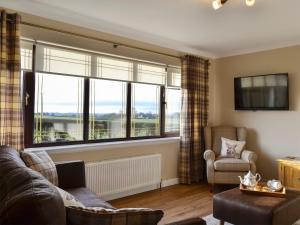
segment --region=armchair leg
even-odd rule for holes
[[[209,187],[210,193],[213,193],[214,189],[214,184],[209,184]]]

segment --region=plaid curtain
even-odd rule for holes
[[[11,146],[20,151],[23,150],[23,122],[20,85],[21,78],[20,67],[20,16],[16,14],[8,14],[3,10],[1,10],[1,56],[0,79],[0,145],[6,145]]]
[[[192,56],[186,56],[182,58],[182,99],[181,122],[181,131],[179,165],[179,173],[180,183],[189,184],[203,180],[204,176],[204,169],[205,171],[203,156],[204,151],[203,138],[203,128],[207,126],[208,112],[208,73],[209,61],[204,59]]]

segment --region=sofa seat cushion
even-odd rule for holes
[[[95,194],[87,188],[81,187],[79,188],[67,189],[66,191],[70,193],[71,194],[86,207],[101,207],[109,209],[115,209],[114,207],[107,202],[101,199]]]
[[[159,210],[155,210],[144,208],[134,208],[112,209],[106,209],[98,207],[94,208],[67,207],[67,225],[94,225],[98,224],[105,225],[157,225],[163,216],[163,211]]]
[[[220,157],[219,159],[218,157],[214,163],[214,166],[215,170],[220,171],[229,171],[227,172],[236,171],[245,171],[245,172],[250,170],[250,164],[247,162],[241,159],[231,158],[222,158]]]

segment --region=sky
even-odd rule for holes
[[[82,111],[83,99],[83,87],[84,79],[79,77],[75,77],[47,74],[37,75],[36,83],[36,104],[38,101],[39,111],[41,110],[41,92],[43,95],[43,112],[54,113],[54,112],[65,113],[73,113],[78,111],[78,105],[80,105]],[[93,80],[90,86],[91,90],[90,96],[93,98],[93,103],[92,107],[95,107],[96,114],[113,113],[119,113],[122,109],[122,100],[126,101],[126,82],[99,80]],[[155,85],[133,84],[132,93],[134,97],[132,103],[137,111],[146,113],[150,112],[153,113],[157,113],[157,106],[159,103],[159,87]],[[170,91],[167,95],[168,102],[167,109],[169,113],[177,112],[180,108],[180,93],[175,91]],[[126,104],[124,104],[124,110],[126,110]]]

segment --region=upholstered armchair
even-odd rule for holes
[[[207,174],[208,183],[210,184],[212,189],[214,184],[238,184],[240,181],[238,176],[242,176],[250,170],[252,173],[256,173],[256,168],[255,161],[257,160],[257,156],[254,152],[247,150],[242,151],[240,159],[236,158],[228,158],[220,157],[221,147],[221,137],[233,140],[246,141],[246,136],[247,132],[246,128],[240,127],[237,128],[233,127],[217,126],[219,127],[206,127],[204,132],[205,138],[205,146],[206,150],[204,153],[204,159],[206,160]],[[244,149],[247,147],[245,145]]]

